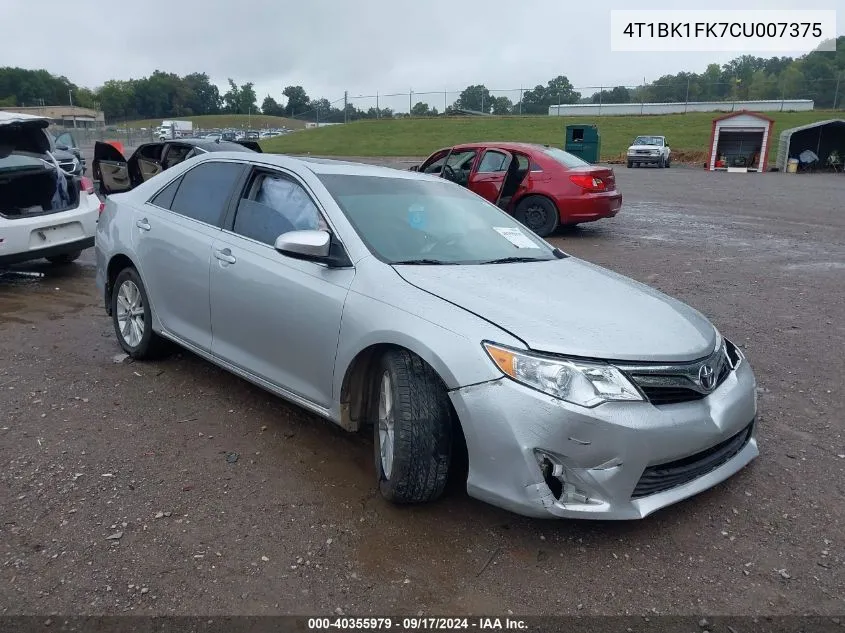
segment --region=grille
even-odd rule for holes
[[[657,406],[661,405],[683,403],[702,399],[707,395],[689,388],[677,387],[646,386],[641,388],[643,392],[652,404]]]
[[[686,364],[656,365],[632,365],[618,364],[617,366],[633,380],[648,399],[654,406],[684,403],[703,399],[724,382],[741,361],[741,356],[735,346],[726,339],[723,346],[706,359]],[[712,390],[705,390],[699,381],[699,369],[705,363],[709,364],[716,373],[715,383]]]
[[[753,421],[745,429],[728,439],[706,450],[685,458],[671,462],[646,468],[632,494],[632,498],[639,498],[665,491],[690,482],[714,470],[734,457],[748,442],[752,434],[753,426]]]

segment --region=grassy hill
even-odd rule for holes
[[[216,128],[251,129],[277,128],[286,127],[290,129],[299,129],[304,128],[306,122],[294,119],[257,114],[249,115],[241,115],[224,114],[220,115],[208,115],[184,117],[169,117],[179,120],[191,120],[195,128],[206,129],[212,129]],[[149,128],[161,125],[162,118],[131,121],[126,124],[129,128],[137,129],[144,127]],[[125,127],[122,123],[119,127]]]
[[[279,153],[311,153],[316,155],[355,156],[426,156],[436,149],[458,143],[488,140],[534,142],[562,147],[565,139],[565,125],[581,123],[597,123],[601,136],[601,154],[604,161],[620,161],[634,137],[641,134],[666,135],[677,161],[699,162],[704,160],[713,120],[719,113],[689,113],[682,114],[638,116],[572,117],[534,116],[530,117],[449,117],[358,121],[350,124],[315,128],[262,142],[263,151]],[[770,151],[770,161],[775,159],[779,133],[784,129],[842,115],[831,111],[779,112],[769,114],[775,121],[773,144]]]

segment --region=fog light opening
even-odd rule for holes
[[[576,484],[577,478],[571,473],[552,455],[536,449],[535,454],[542,477],[556,500],[565,503],[598,503],[598,500],[593,500],[582,490]]]
[[[560,477],[562,473],[562,466],[553,462],[547,455],[537,455],[541,473],[546,484],[551,491],[556,500],[560,500],[563,490],[564,485]]]

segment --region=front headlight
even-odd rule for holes
[[[504,374],[515,381],[570,403],[586,407],[594,407],[605,402],[616,401],[644,401],[642,395],[620,370],[613,366],[605,363],[559,358],[550,358],[515,350],[484,341],[483,346],[491,359]]]

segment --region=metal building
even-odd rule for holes
[[[845,157],[845,119],[831,119],[816,122],[788,129],[781,132],[776,162],[777,169],[782,172],[786,172],[789,158],[797,158],[800,153],[808,149],[813,151],[819,158],[819,164],[825,166],[832,151],[837,151],[841,157]]]

